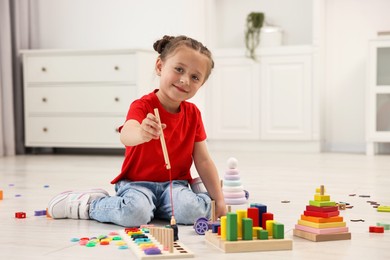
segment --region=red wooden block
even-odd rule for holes
[[[304,211],[304,215],[307,216],[319,217],[326,218],[337,216],[339,215],[339,211],[325,212],[308,211]]]
[[[16,212],[15,214],[15,218],[26,218],[26,213],[24,212]]]
[[[273,220],[273,215],[274,214],[270,213],[266,212],[268,213],[263,213],[262,216],[262,228],[265,229],[266,229],[266,221],[269,220]]]
[[[251,207],[247,209],[247,217],[252,219],[253,221],[253,227],[259,227],[259,209],[255,207]]]
[[[309,205],[307,205],[306,208],[307,211],[324,212],[328,212],[337,211],[338,209],[338,207],[336,206],[330,206],[320,207]]]
[[[374,233],[384,233],[384,226],[369,226],[369,232]]]
[[[127,234],[129,232],[137,232],[141,230],[137,227],[128,227],[130,228],[125,228],[125,233]]]

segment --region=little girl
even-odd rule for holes
[[[76,191],[70,191],[59,194],[49,202],[48,210],[50,215],[54,218],[92,219],[102,222],[108,222],[123,226],[138,226],[149,223],[153,218],[170,219],[174,213],[177,224],[193,224],[199,217],[210,217],[211,199],[216,202],[216,216],[219,217],[226,214],[226,208],[216,167],[208,152],[206,144],[206,135],[200,112],[195,105],[186,101],[194,96],[208,78],[214,65],[210,51],[201,43],[191,38],[184,36],[165,36],[153,44],[154,49],[159,53],[155,66],[156,73],[160,78],[159,88],[135,101],[131,105],[126,118],[126,122],[120,127],[120,140],[126,146],[125,156],[121,172],[111,183],[115,185],[116,196],[110,196],[106,191],[98,189],[80,192]],[[194,193],[189,187],[191,176],[190,169],[193,162],[197,171],[207,190],[207,193]],[[165,138],[171,169],[167,170],[160,141],[161,133]],[[158,109],[161,122],[161,128],[154,112],[154,108]]]

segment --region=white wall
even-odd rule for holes
[[[181,1],[177,0],[113,0],[37,0],[34,9],[35,15],[33,42],[36,48],[63,48],[67,49],[80,48],[92,49],[97,48],[147,48],[151,49],[154,42],[165,34],[172,35],[185,34],[204,42],[205,36],[204,1],[194,0]]]
[[[288,45],[308,45],[312,43],[312,0],[239,0],[215,0],[216,7],[215,26],[217,35],[216,46],[223,48],[244,48],[245,44],[244,40],[246,21],[247,15],[251,12],[264,12],[266,25],[271,25],[280,27],[283,31],[283,44]]]
[[[367,66],[368,40],[376,37],[378,31],[390,31],[390,1],[386,0],[326,0],[326,50],[325,95],[324,99],[325,111],[325,130],[323,134],[325,139],[325,146],[327,151],[335,152],[365,152],[365,90],[367,79]]]
[[[35,0],[32,41],[35,48],[84,48],[88,49],[101,48],[152,48],[153,42],[164,34],[185,34],[201,40],[207,45],[211,43],[216,47],[232,47],[243,48],[245,17],[251,11],[261,11],[266,13],[267,20],[271,23],[282,27],[285,33],[284,43],[291,45],[312,43],[312,0],[306,0],[162,0],[54,0]],[[365,95],[367,50],[367,40],[376,36],[376,32],[382,30],[390,30],[390,0],[323,0],[325,4],[325,76],[322,103],[324,107],[324,126],[322,134],[327,152],[364,152],[365,148]],[[216,15],[211,20],[209,6]]]

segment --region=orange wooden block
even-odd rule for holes
[[[3,192],[4,191],[0,190],[0,200],[3,200]]]
[[[318,217],[311,216],[301,215],[301,219],[304,220],[316,223],[322,223],[337,222],[341,222],[343,221],[343,217],[339,216],[335,216],[326,218]]]

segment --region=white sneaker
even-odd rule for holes
[[[49,203],[48,208],[48,212],[51,217],[55,219],[69,218],[76,219],[89,219],[89,207],[90,203],[94,200],[102,197],[109,196],[108,192],[102,189],[92,189],[85,191],[67,191],[59,194],[52,199]]]

